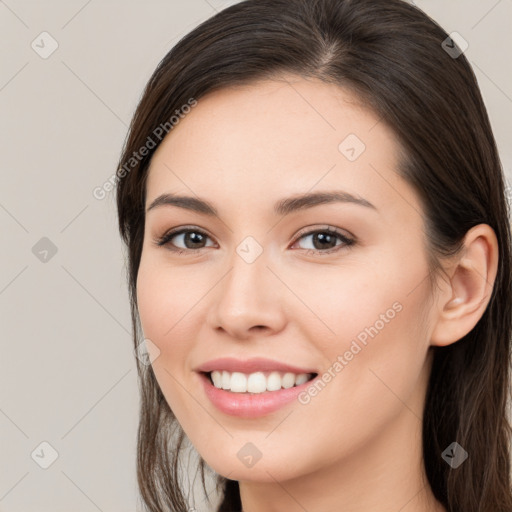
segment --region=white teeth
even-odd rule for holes
[[[287,389],[297,385],[303,384],[309,380],[312,374],[295,374],[290,372],[282,373],[275,371],[271,372],[267,375],[263,372],[255,372],[248,375],[240,372],[212,371],[211,378],[215,387],[219,389],[229,390],[232,392],[237,392],[262,393],[266,391],[276,391],[282,388]]]
[[[238,372],[234,372],[231,374],[230,387],[231,392],[247,392],[247,377],[242,373]]]
[[[217,371],[212,371],[211,376],[214,386],[220,389],[223,389],[223,377],[221,372]]]
[[[287,373],[283,376],[282,383],[282,387],[286,389],[289,388],[293,387],[295,383],[295,375],[292,373]]]
[[[228,372],[224,371],[222,373],[222,384],[221,388],[225,390],[229,390],[230,388],[230,375]]]
[[[249,375],[247,379],[247,390],[253,393],[260,393],[266,391],[266,378],[263,372],[257,372]],[[244,376],[243,374],[238,374]]]
[[[281,375],[277,372],[271,372],[267,378],[267,382],[266,389],[269,391],[273,391],[281,389],[282,379],[281,380]]]
[[[295,385],[300,385],[308,381],[308,375],[306,374],[301,374],[297,376],[295,380]]]

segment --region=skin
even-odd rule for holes
[[[348,91],[317,81],[290,76],[210,93],[166,137],[152,158],[147,184],[146,207],[163,192],[189,195],[207,200],[217,208],[218,216],[210,217],[169,204],[147,212],[144,243],[137,283],[137,297],[143,333],[160,351],[152,366],[165,398],[197,451],[215,472],[239,481],[244,512],[281,511],[425,512],[445,510],[433,496],[422,467],[421,419],[432,358],[431,346],[452,344],[473,328],[485,310],[497,270],[497,242],[492,228],[481,224],[468,232],[462,254],[444,264],[446,272],[433,292],[428,285],[428,264],[421,206],[414,190],[395,173],[399,148],[391,130],[372,113],[364,109]],[[260,356],[326,372],[365,328],[375,324],[397,302],[403,307],[306,405],[296,401],[257,420],[234,417],[218,411],[205,395],[194,368],[210,359],[227,356],[243,359]],[[276,217],[272,207],[277,200],[301,193],[342,190],[371,202],[376,209],[349,203],[329,203]],[[209,235],[200,244],[179,234],[164,248],[154,242],[171,229],[189,225]],[[355,134],[367,147],[355,161],[350,161],[337,148],[348,134]],[[336,236],[330,246],[316,242],[311,232],[331,226],[357,242],[347,247]],[[254,238],[264,252],[249,264],[235,250],[248,235]],[[249,441],[263,454],[253,467],[246,467],[236,454]],[[187,252],[179,254],[169,249],[171,243]],[[339,251],[321,254],[334,245]]]

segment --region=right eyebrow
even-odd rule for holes
[[[346,191],[330,191],[301,194],[277,201],[274,206],[274,214],[284,216],[296,211],[305,209],[324,204],[337,202],[354,204],[369,208],[378,211],[376,207],[370,202],[363,198],[354,196]],[[147,209],[146,213],[155,208],[167,205],[175,206],[200,213],[209,216],[218,216],[218,211],[212,204],[205,200],[196,197],[165,193],[159,196],[153,201]]]
[[[182,196],[174,194],[162,194],[155,199],[147,209],[146,213],[155,208],[167,205],[175,206],[211,216],[218,216],[216,208],[208,202],[204,200],[189,196]]]

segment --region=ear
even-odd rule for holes
[[[497,272],[498,262],[498,242],[494,231],[488,224],[481,224],[469,229],[464,239],[464,246],[462,250],[448,272],[449,282],[440,287],[441,291],[437,298],[437,313],[431,338],[431,345],[438,346],[444,346],[454,343],[471,331],[483,315],[490,300]]]

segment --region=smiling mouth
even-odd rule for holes
[[[255,372],[248,374],[237,372],[231,372],[219,370],[208,372],[199,372],[207,377],[209,381],[215,388],[234,393],[257,394],[282,390],[302,385],[314,379],[318,374],[316,373],[297,373],[275,371]]]

